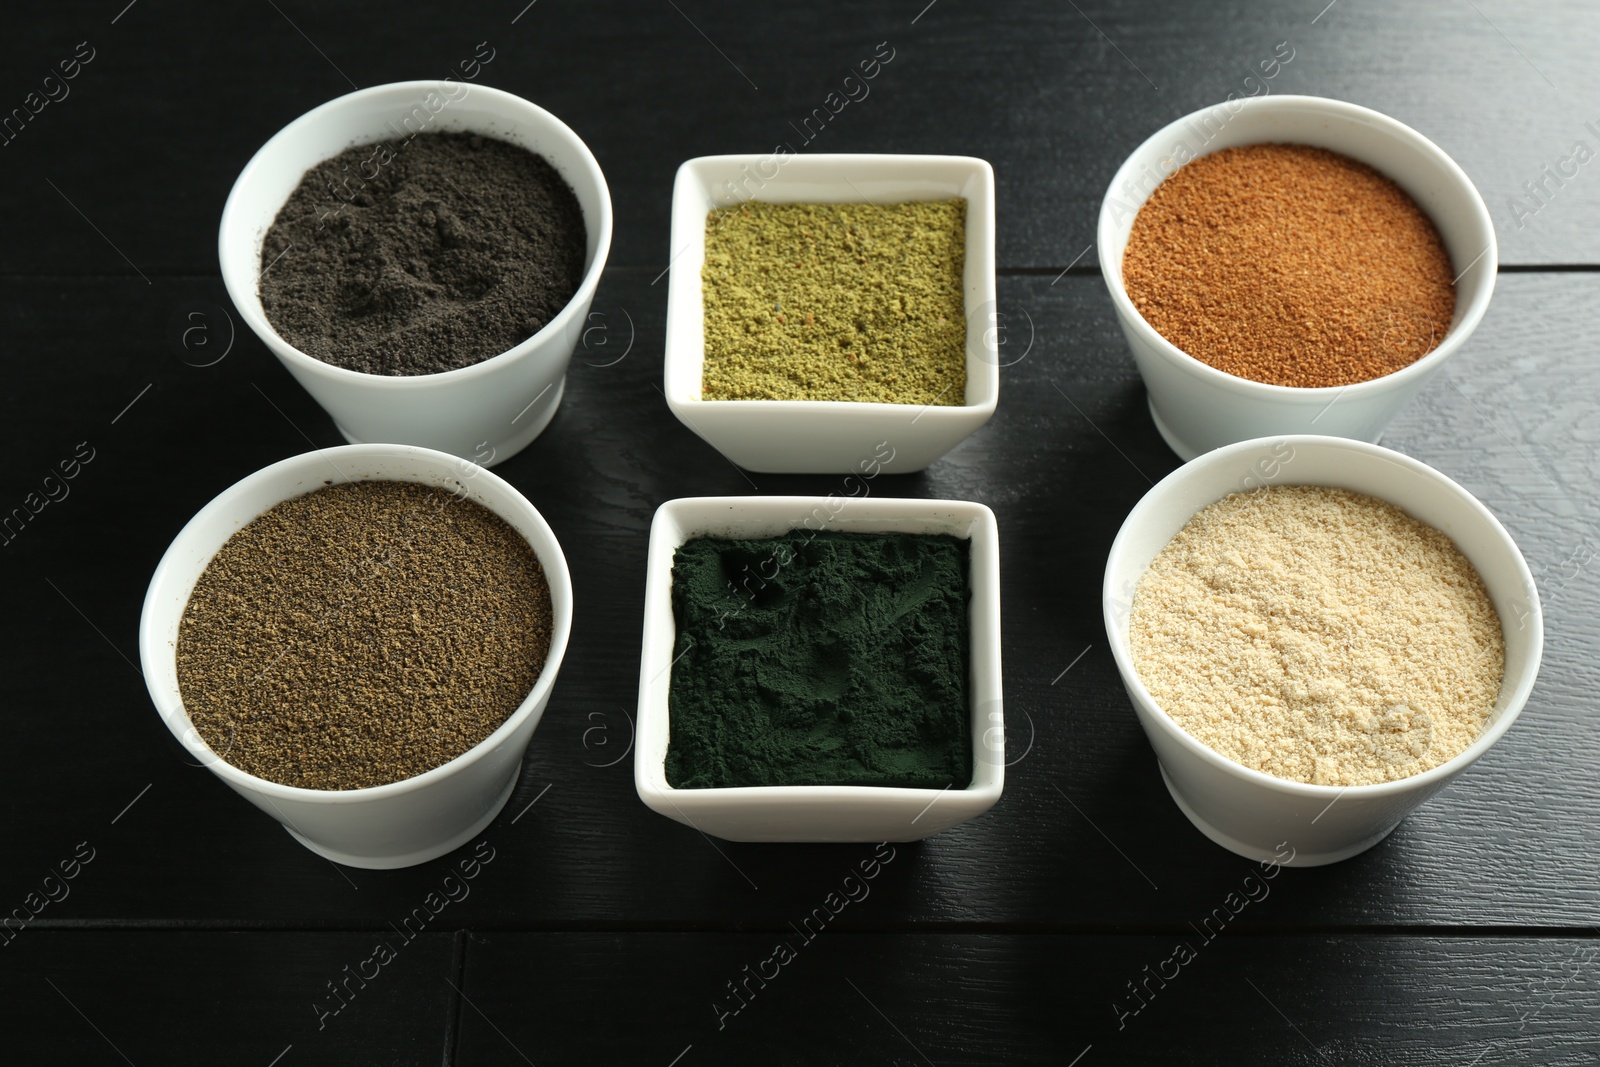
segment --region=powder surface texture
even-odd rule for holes
[[[789,785],[857,785],[966,788],[971,778],[967,599],[968,542],[947,536],[799,531],[761,540],[692,539],[677,550],[673,570],[673,601],[677,628],[669,703],[671,728],[665,775],[674,788]]]
[[[963,282],[966,234],[965,199],[894,204],[750,203],[708,215],[703,270],[705,358],[701,392],[704,400],[823,400],[959,406],[966,402],[966,334]]]
[[[1342,786],[1381,783],[1414,775],[1456,756],[1478,736],[1496,702],[1503,677],[1505,648],[1500,620],[1475,569],[1446,536],[1384,501],[1339,489],[1290,485],[1231,495],[1195,515],[1156,558],[1136,588],[1128,632],[1135,671],[1161,707],[1185,730],[1222,755],[1267,774],[1308,783]]]
[[[553,630],[551,598],[542,567],[527,542],[503,520],[476,503],[412,482],[364,481],[333,485],[279,504],[237,531],[206,567],[183,610],[176,649],[178,678],[184,706],[201,737],[225,762],[269,781],[306,788],[338,790],[374,786],[411,777],[463,754],[498,728],[525,699],[545,666]]]
[[[1450,328],[1455,305],[1452,264],[1432,220],[1390,178],[1348,157],[1305,145],[1261,144],[1225,149],[1184,165],[1158,186],[1135,218],[1123,262],[1123,282],[1133,305],[1156,331],[1184,352],[1228,374],[1277,385],[1304,387],[1342,386],[1394,373],[1436,348]]]
[[[408,139],[353,147],[309,170],[280,211],[264,240],[259,291],[264,313],[275,330],[303,353],[348,369],[382,375],[420,375],[465,367],[507,351],[537,332],[566,306],[582,281],[586,249],[586,226],[574,193],[545,159],[509,142],[465,133],[422,133]]]

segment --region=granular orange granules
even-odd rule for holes
[[[1394,373],[1437,347],[1450,327],[1455,304],[1451,262],[1434,223],[1401,188],[1373,168],[1337,153],[1304,145],[1260,144],[1224,149],[1186,164],[1159,185],[1134,220],[1123,262],[1123,283],[1134,305],[1153,328],[1182,351],[1226,373],[1270,384],[1304,387],[1342,386]]]

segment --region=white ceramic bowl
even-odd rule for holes
[[[993,170],[985,160],[967,157],[872,154],[710,155],[689,160],[677,172],[673,194],[664,388],[670,409],[688,427],[739,466],[761,473],[852,473],[886,440],[896,450],[893,473],[919,472],[984,424],[993,415],[998,397],[1003,323],[996,309]],[[966,391],[961,405],[917,405],[828,401],[703,401],[704,317],[702,282],[707,214],[745,201],[879,203],[966,198],[968,203],[964,287],[967,325]]]
[[[376,86],[333,99],[295,120],[266,143],[243,169],[224,207],[219,238],[220,269],[229,294],[247,324],[331,417],[345,438],[353,443],[393,441],[437,449],[489,466],[526,447],[553,418],[562,395],[570,356],[580,339],[612,239],[612,208],[607,185],[596,159],[575,133],[550,113],[517,96],[493,88],[442,81],[413,81]],[[414,132],[474,132],[514,143],[544,157],[573,189],[584,216],[587,240],[584,277],[571,301],[549,324],[510,350],[473,365],[441,373],[412,376],[375,375],[345,369],[311,357],[288,343],[272,328],[261,307],[258,290],[263,239],[274,218],[309,168],[351,146],[386,139],[398,143]]]
[[[1305,96],[1266,96],[1232,101],[1195,112],[1163,128],[1138,147],[1113,177],[1099,214],[1097,241],[1102,272],[1121,326],[1147,388],[1149,407],[1158,429],[1171,448],[1185,460],[1219,446],[1256,437],[1289,434],[1324,434],[1375,442],[1391,419],[1466,342],[1487,309],[1497,273],[1497,242],[1488,210],[1468,176],[1437,145],[1397,120],[1348,102]],[[1399,184],[1432,219],[1440,232],[1458,278],[1453,324],[1440,345],[1411,365],[1383,377],[1342,387],[1308,388],[1276,386],[1226,374],[1190,356],[1162,337],[1135,309],[1122,283],[1123,256],[1136,214],[1160,180],[1191,159],[1229,147],[1266,142],[1297,143],[1325,148],[1367,163]]]
[[[291,835],[316,853],[343,864],[369,868],[396,868],[422,863],[460,847],[487,826],[506,803],[518,779],[522,756],[549,700],[569,637],[574,599],[567,564],[552,530],[524,496],[497,475],[438,451],[402,445],[350,445],[301,454],[259,470],[219,494],[183,528],[160,561],[146,595],[140,621],[140,657],[148,690],[166,726],[195,758],[245,798],[284,825]],[[416,482],[439,487],[494,511],[526,539],[542,564],[552,599],[554,630],[545,666],[533,688],[513,714],[485,740],[450,762],[409,779],[374,787],[346,790],[317,790],[284,785],[258,778],[231,765],[203,741],[185,712],[176,673],[175,648],[180,619],[194,585],[217,551],[240,527],[281,501],[321,488],[330,479],[336,482],[377,479]]]
[[[634,769],[637,794],[654,811],[711,835],[734,841],[880,842],[916,840],[975,817],[991,808],[1003,791],[1005,765],[1000,646],[998,533],[993,513],[980,503],[940,500],[751,496],[686,498],[665,502],[654,515],[649,546]],[[970,540],[969,585],[971,735],[974,749],[972,782],[963,790],[854,786],[800,786],[674,789],[668,784],[664,766],[670,739],[669,694],[676,630],[671,594],[673,554],[685,541],[700,536],[747,538],[778,536],[797,528],[859,532],[948,534]]]
[[[1248,441],[1220,448],[1182,466],[1151,489],[1129,514],[1111,548],[1103,585],[1104,620],[1116,663],[1140,721],[1155,750],[1169,792],[1185,815],[1213,841],[1246,858],[1303,866],[1333,863],[1366,850],[1386,836],[1409,812],[1460,774],[1503,736],[1524,707],[1537,675],[1543,644],[1541,607],[1529,568],[1507,532],[1485,506],[1454,481],[1421,462],[1380,446],[1327,436],[1290,436]],[[1128,644],[1129,615],[1136,585],[1154,558],[1197,511],[1233,492],[1250,491],[1267,484],[1336,486],[1387,500],[1449,536],[1478,571],[1502,622],[1506,648],[1504,680],[1496,705],[1480,736],[1457,757],[1415,776],[1383,784],[1343,787],[1312,785],[1278,778],[1246,767],[1211,750],[1175,723],[1156,703],[1134,670]]]

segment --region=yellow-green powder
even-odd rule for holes
[[[706,257],[702,273],[705,308],[705,357],[702,395],[705,400],[818,400],[953,405],[965,404],[966,340],[963,287],[966,203],[965,199],[894,204],[745,203],[737,209],[713,211],[707,218]]]

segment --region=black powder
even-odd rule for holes
[[[462,133],[425,133],[403,142],[380,142],[354,147],[310,169],[279,213],[264,239],[259,294],[267,320],[287,342],[316,359],[353,370],[384,375],[421,375],[465,367],[507,351],[543,327],[569,303],[583,277],[587,234],[576,196],[547,161],[526,149],[492,138]]]

